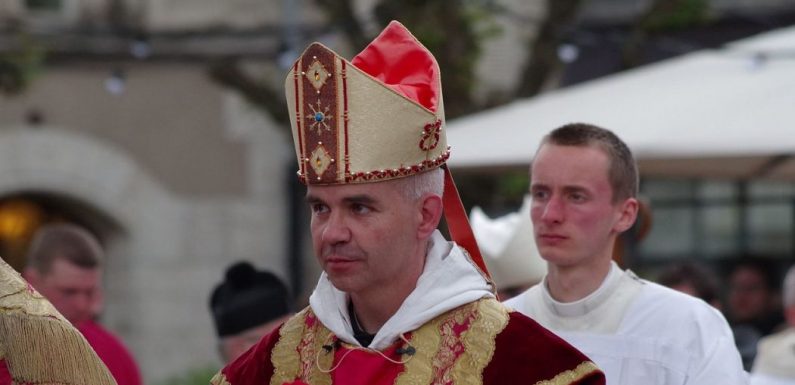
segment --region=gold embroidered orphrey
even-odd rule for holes
[[[417,349],[414,357],[405,364],[405,370],[396,378],[395,385],[422,384],[443,384],[451,382],[458,385],[477,385],[482,383],[482,372],[491,360],[496,346],[496,337],[507,325],[509,317],[506,309],[493,299],[483,299],[447,312],[427,323],[412,333],[410,342]],[[318,353],[333,336],[315,317],[308,307],[287,322],[280,331],[280,338],[273,350],[271,357],[274,369],[270,385],[281,385],[298,379],[313,385],[328,385],[332,383],[330,374],[322,372],[318,367],[331,368],[334,354]],[[226,385],[223,381],[214,385]],[[463,325],[465,332],[458,331]]]
[[[496,336],[507,326],[509,319],[508,310],[494,299],[482,299],[447,312],[430,321],[412,333],[410,342],[416,348],[414,357],[405,363],[405,370],[396,377],[395,385],[429,384],[482,385],[482,372],[491,360],[496,348]],[[273,349],[271,356],[274,372],[270,380],[270,385],[284,385],[299,380],[311,385],[332,385],[331,372],[324,372],[319,368],[333,368],[334,354],[326,352],[323,346],[336,337],[315,317],[310,308],[306,308],[285,323],[279,333],[279,339]],[[550,379],[536,382],[535,385],[568,385],[600,370],[593,362],[585,361],[575,368],[561,373]],[[232,385],[220,371],[211,379],[211,385]],[[465,331],[456,333],[463,326]]]
[[[552,379],[537,382],[535,385],[567,385],[584,378],[588,375],[600,370],[593,362],[587,361],[578,365],[575,369],[566,371],[559,374]]]

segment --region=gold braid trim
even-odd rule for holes
[[[475,303],[476,318],[462,336],[465,349],[455,364],[452,374],[454,385],[479,385],[483,383],[483,371],[491,360],[496,349],[496,336],[505,329],[509,321],[508,310],[495,299],[482,299]]]
[[[52,304],[36,291],[10,266],[0,259],[0,310],[4,314],[23,314],[31,316],[44,316],[61,319],[64,322],[68,322],[55,308]]]
[[[309,310],[306,308],[287,320],[280,330],[280,336],[271,353],[271,360],[274,370],[270,383],[272,385],[281,385],[285,383],[293,381],[298,376],[300,367],[300,358],[298,355],[297,348],[302,338],[306,321],[306,316]]]
[[[567,385],[582,379],[590,374],[600,371],[600,370],[593,362],[587,361],[580,364],[574,369],[565,371],[557,375],[553,378],[549,380],[538,381],[535,385]]]
[[[11,385],[73,385],[75,384],[71,384],[56,382],[49,382],[33,384],[28,382],[21,382],[13,381],[12,379]]]
[[[440,348],[442,339],[440,331],[440,325],[446,318],[447,313],[428,322],[412,333],[410,344],[415,347],[415,355],[405,364],[403,372],[398,375],[395,381],[395,385],[407,385],[430,384],[433,378],[433,360]]]
[[[333,342],[332,336],[332,332],[323,325],[320,321],[316,319],[312,334],[314,337],[313,344],[311,345],[312,349],[307,349],[307,354],[301,357],[302,361],[307,368],[306,377],[308,383],[314,385],[332,385],[331,373],[327,373],[320,370],[319,366],[325,369],[330,369],[335,362],[335,351],[327,352],[323,350],[322,346]]]
[[[316,319],[310,308],[306,308],[287,321],[280,331],[279,340],[274,347],[271,356],[274,372],[270,382],[271,385],[280,385],[300,379],[312,385],[331,385],[331,375],[318,370],[318,364],[325,368],[330,368],[333,364],[334,352],[328,353],[322,351],[322,346],[332,342],[332,332],[324,327],[320,321]],[[312,326],[308,322],[309,318],[313,321]]]
[[[20,313],[8,313],[0,315],[0,342],[14,383],[81,385],[116,385],[115,381],[81,334],[67,322],[60,319],[44,316],[32,316]]]
[[[210,385],[231,385],[231,384],[227,379],[224,374],[219,371],[218,373],[214,375],[212,379],[210,381]]]

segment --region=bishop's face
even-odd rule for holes
[[[417,255],[417,246],[420,242],[418,229],[422,216],[419,202],[413,202],[406,198],[395,185],[399,181],[326,186],[309,185],[306,199],[312,210],[311,227],[314,250],[319,262],[331,282],[337,289],[350,293],[361,293],[369,291],[388,290],[392,287],[405,286],[403,280],[416,279],[407,272],[420,271],[424,261],[424,253]]]

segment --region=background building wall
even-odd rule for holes
[[[0,195],[32,193],[64,197],[87,205],[119,225],[107,234],[105,242],[108,249],[104,322],[130,345],[148,381],[156,382],[194,367],[218,362],[215,338],[208,308],[208,297],[213,286],[221,280],[225,266],[243,258],[286,277],[285,176],[292,153],[286,133],[239,97],[212,84],[200,65],[135,65],[130,71],[125,91],[119,95],[108,94],[102,86],[106,71],[84,66],[50,67],[24,96],[0,100]],[[34,109],[43,121],[34,125],[25,121]]]

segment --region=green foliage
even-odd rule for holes
[[[521,202],[525,194],[528,192],[529,184],[528,176],[526,172],[519,172],[515,173],[504,173],[498,180],[497,189],[500,194],[512,200]]]
[[[27,36],[21,35],[16,49],[6,53],[0,54],[0,92],[9,95],[16,95],[21,93],[28,87],[35,77],[40,71],[44,60],[45,54],[43,47]]]
[[[667,31],[680,29],[694,25],[703,24],[708,20],[709,0],[673,0],[661,7],[658,12],[654,12],[644,23],[644,29],[651,31]]]
[[[176,376],[159,383],[158,385],[208,385],[210,380],[219,370],[216,365],[208,365],[192,369],[182,375]]]
[[[493,214],[515,211],[521,204],[528,189],[529,181],[527,171],[505,170],[492,171],[480,170],[459,173],[455,173],[455,180],[460,192],[462,201],[467,211],[471,210],[473,206],[478,205],[488,213]]]

